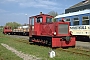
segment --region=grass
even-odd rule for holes
[[[82,56],[78,54],[75,54],[68,52],[61,51],[57,49],[53,50],[56,52],[56,57],[52,58],[49,58],[49,54],[48,53],[51,49],[52,48],[41,46],[36,45],[32,45],[28,44],[28,41],[28,40],[23,39],[19,38],[13,38],[6,35],[3,35],[1,32],[0,35],[0,43],[5,43],[14,48],[18,50],[19,51],[21,51],[27,54],[34,55],[34,56],[42,58],[42,60],[90,60],[90,57],[89,57],[82,55]],[[15,58],[17,59],[15,60],[20,60],[20,58],[15,55],[11,52],[6,49],[0,45],[0,58],[4,60],[16,59]],[[26,42],[27,42],[27,43],[23,43]]]
[[[23,60],[21,58],[15,55],[15,54],[8,50],[4,47],[1,45],[1,43],[5,43],[3,42],[7,40],[8,41],[7,39],[9,38],[5,38],[7,37],[0,32],[0,56],[0,60]]]
[[[23,60],[17,56],[13,53],[2,46],[0,44],[0,60],[13,60],[11,59],[16,60]]]

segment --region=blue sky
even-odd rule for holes
[[[58,13],[59,14],[64,13],[65,9],[68,8],[73,5],[82,1],[83,0],[0,0],[0,25],[4,25],[8,22],[16,22],[22,24],[28,23],[29,19],[28,21],[28,17],[31,17],[29,16],[40,14],[38,13],[42,12],[46,14],[50,12],[50,11],[54,11]]]

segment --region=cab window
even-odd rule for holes
[[[7,27],[4,28],[7,29]]]
[[[42,23],[42,17],[38,17],[37,19],[36,17],[36,22],[38,23]]]
[[[30,25],[34,25],[34,18],[31,18],[30,21]]]
[[[52,22],[52,18],[48,18],[47,16],[46,21],[48,23]]]

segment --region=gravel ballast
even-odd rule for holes
[[[3,46],[7,49],[11,51],[24,60],[41,60],[41,58],[38,58],[34,56],[27,54],[22,53],[24,52],[18,51],[12,47],[9,46],[9,45],[2,43],[0,44]]]

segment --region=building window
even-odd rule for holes
[[[85,16],[83,17],[82,18],[82,25],[89,25],[89,16]]]
[[[74,18],[73,21],[73,25],[79,25],[79,18]]]
[[[83,0],[83,4],[85,4],[89,2],[89,0],[85,0],[84,2]]]
[[[70,18],[66,18],[65,21],[70,23],[70,27],[71,25]]]
[[[70,18],[67,18],[66,21],[69,22],[70,22]]]

